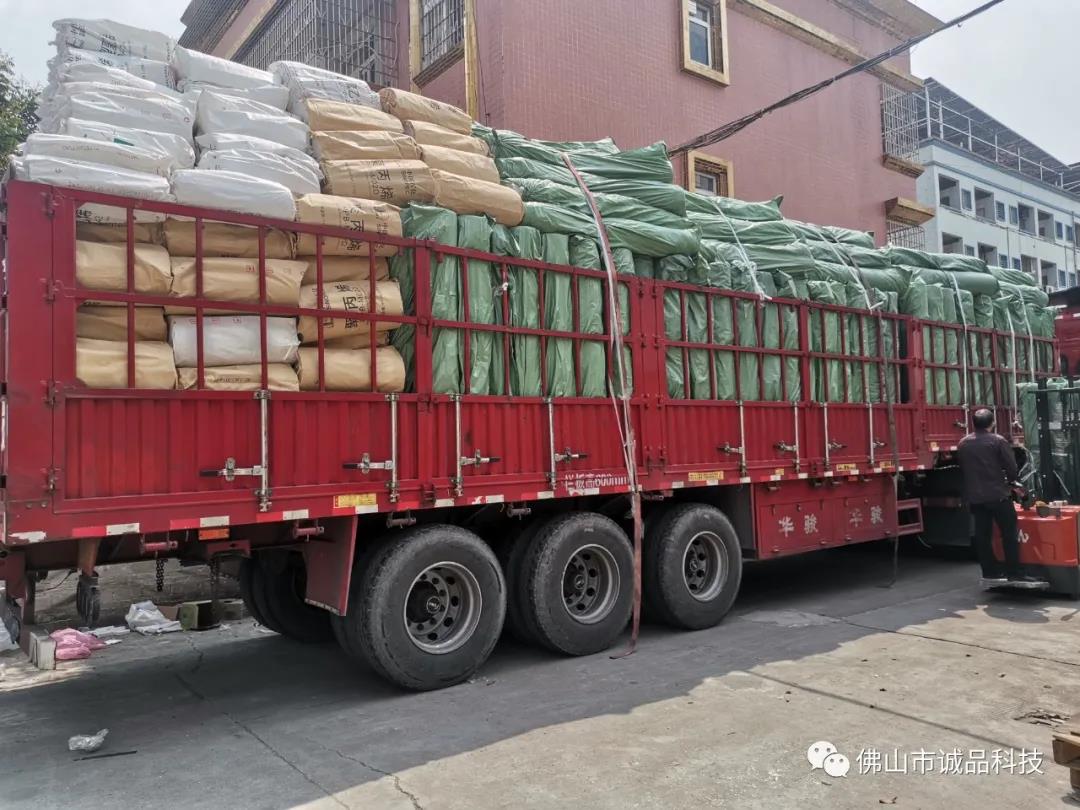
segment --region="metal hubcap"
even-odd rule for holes
[[[575,621],[585,624],[594,624],[604,619],[612,611],[619,591],[620,577],[618,567],[612,554],[606,549],[597,545],[585,545],[572,554],[563,572],[563,598],[567,611]]]
[[[726,559],[721,541],[714,532],[704,531],[696,534],[690,541],[684,554],[683,575],[684,582],[692,597],[700,601],[710,601],[716,597],[725,583],[727,574]]]
[[[404,608],[404,621],[412,642],[423,651],[434,654],[446,654],[459,648],[471,638],[479,621],[482,605],[481,591],[475,576],[466,567],[454,562],[440,562],[427,568],[416,577],[409,589]]]

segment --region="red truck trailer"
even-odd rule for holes
[[[634,599],[635,556],[626,529],[631,473],[613,399],[438,394],[432,387],[432,334],[494,332],[507,369],[515,338],[583,342],[599,335],[432,318],[430,270],[440,258],[457,257],[464,286],[469,262],[492,262],[505,279],[512,266],[610,282],[605,273],[351,231],[9,181],[5,190],[0,578],[5,581],[10,616],[32,620],[34,584],[45,571],[78,568],[78,606],[92,620],[97,607],[96,567],[115,562],[171,557],[237,567],[244,600],[265,626],[302,641],[333,639],[390,680],[407,688],[430,689],[463,681],[490,655],[505,621],[513,632],[562,654],[588,654],[610,647],[625,629]],[[922,531],[922,500],[966,429],[969,410],[981,404],[998,407],[1001,428],[1014,425],[1008,408],[971,402],[966,407],[927,404],[925,372],[942,369],[923,358],[920,330],[926,325],[904,315],[877,313],[869,321],[891,329],[892,359],[812,352],[811,329],[828,312],[860,312],[808,301],[783,302],[797,312],[797,336],[782,349],[725,346],[738,364],[755,356],[783,356],[783,373],[809,379],[812,363],[874,362],[882,375],[892,375],[896,400],[877,404],[812,401],[808,384],[796,401],[677,399],[668,395],[664,363],[681,353],[718,351],[717,345],[672,339],[664,328],[665,293],[754,303],[759,336],[764,304],[760,296],[638,277],[617,278],[628,290],[628,346],[634,388],[628,402],[635,437],[634,473],[643,501],[646,528],[641,559],[646,609],[673,627],[696,629],[719,623],[738,593],[743,563]],[[256,391],[202,390],[203,356],[194,390],[89,389],[76,380],[76,307],[87,299],[127,307],[129,387],[135,380],[134,305],[175,305],[177,299],[133,293],[135,213],[154,212],[259,228],[260,303],[228,303],[228,309],[266,317],[307,315],[380,321],[414,327],[415,383],[405,392],[268,391],[264,335],[261,385]],[[410,250],[415,271],[415,312],[400,316],[267,305],[264,239],[271,228]],[[127,210],[127,291],[86,290],[75,282],[76,213],[87,202]],[[223,303],[202,297],[202,243],[196,236],[197,296],[183,300],[201,317]],[[987,367],[948,370],[994,374],[994,402],[1001,403],[1014,375],[1001,372],[996,353]],[[500,305],[507,314],[513,292],[503,285]],[[960,325],[934,324],[967,340]]]

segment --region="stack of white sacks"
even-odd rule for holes
[[[280,219],[329,224],[401,235],[400,217],[394,205],[367,206],[355,217],[338,201],[329,205],[322,201],[320,164],[311,156],[306,103],[313,99],[379,105],[379,98],[364,82],[295,63],[275,63],[269,73],[183,48],[164,35],[103,20],[62,20],[55,22],[57,52],[40,108],[41,133],[29,137],[11,167],[19,179]],[[135,311],[136,388],[190,388],[196,385],[197,346],[194,308],[177,304],[140,307]],[[194,221],[141,211],[135,214],[135,291],[177,300],[196,295]],[[261,387],[259,316],[207,309],[203,322],[204,388],[245,391]],[[257,229],[206,220],[203,231],[203,297],[221,301],[260,302]],[[78,211],[77,278],[84,288],[118,291],[127,290],[126,211],[105,206],[85,205]],[[126,387],[127,308],[99,302],[80,306],[77,327],[77,376],[91,387]],[[267,304],[315,307],[314,239],[273,228],[264,230]],[[316,318],[269,317],[266,323],[270,389],[310,390],[319,388],[317,350],[299,347],[319,339]],[[328,317],[324,321],[326,388],[333,390],[371,390],[369,323]],[[360,312],[369,309],[368,258],[357,258],[364,242],[326,239],[323,300],[328,307]],[[396,350],[383,345],[394,322],[377,323],[379,390],[401,390],[405,371]],[[385,257],[378,262],[375,312],[402,313],[398,284],[386,280]]]

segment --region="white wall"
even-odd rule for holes
[[[920,161],[927,168],[917,182],[918,202],[936,207],[937,216],[925,225],[927,250],[943,250],[942,234],[962,237],[964,246],[977,251],[979,243],[994,247],[1000,256],[1007,256],[1010,268],[1023,256],[1032,256],[1040,262],[1051,262],[1066,273],[1064,286],[1058,278],[1048,280],[1051,288],[1077,285],[1078,246],[1067,239],[1066,227],[1080,228],[1080,201],[1056,189],[984,161],[960,149],[935,141],[929,141],[920,148]],[[1010,209],[1023,204],[1033,209],[1033,220],[1037,229],[1039,211],[1051,214],[1062,226],[1063,236],[1059,239],[1054,231],[1043,238],[1023,232],[1010,220]],[[972,210],[954,210],[940,205],[938,197],[939,179],[943,176],[958,181],[961,191],[970,193]],[[994,203],[1005,203],[1005,220],[998,220],[995,210],[993,220],[978,219],[974,212],[975,187],[994,194]],[[1075,237],[1080,242],[1080,231]]]

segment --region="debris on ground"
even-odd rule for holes
[[[62,628],[52,632],[48,635],[55,643],[55,661],[65,661],[85,659],[90,657],[93,651],[102,649],[106,646],[105,642],[90,634],[82,632],[73,628]]]
[[[1070,720],[1071,716],[1051,711],[1038,708],[1014,717],[1014,720],[1026,722],[1037,725],[1044,725],[1052,727],[1058,726]]]
[[[69,738],[68,743],[69,751],[95,752],[101,748],[104,742],[109,730],[105,728],[92,735],[75,735]]]
[[[129,628],[118,625],[112,625],[103,627],[86,630],[89,634],[103,640],[115,637],[129,634],[131,632]]]
[[[4,623],[0,620],[0,653],[19,649],[19,645],[13,640],[7,628]]]
[[[125,621],[130,629],[144,635],[153,635],[182,630],[180,621],[167,619],[152,601],[147,601],[132,603],[125,617]]]

